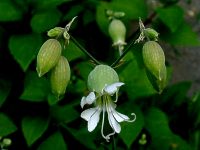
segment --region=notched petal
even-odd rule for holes
[[[83,108],[86,103],[86,99],[85,101],[86,97],[82,97],[80,105],[81,105],[81,108]]]
[[[94,92],[90,92],[88,96],[86,98],[86,103],[88,104],[92,104],[95,100],[96,98]]]
[[[123,85],[125,84],[121,82],[117,82],[110,85],[106,86],[105,85],[104,91],[110,95],[112,95],[117,92],[118,88]]]

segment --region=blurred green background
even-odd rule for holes
[[[3,139],[11,139],[12,143],[5,149],[14,150],[53,150],[80,149],[114,149],[113,146],[120,150],[126,149],[137,150],[200,150],[200,101],[198,81],[198,71],[199,65],[195,60],[199,50],[200,41],[197,33],[200,17],[199,8],[190,6],[197,6],[198,2],[191,0],[162,0],[158,1],[144,0],[69,0],[0,0],[0,119],[0,146],[4,144]],[[138,34],[138,18],[141,17],[145,24],[155,29],[159,32],[159,42],[166,54],[166,63],[168,70],[168,85],[161,95],[157,94],[148,80],[144,68],[141,52],[142,44],[137,44],[131,47],[131,50],[124,59],[126,63],[116,69],[120,77],[120,80],[126,84],[120,89],[120,93],[117,110],[126,114],[133,112],[137,114],[137,120],[133,123],[121,123],[122,129],[120,134],[114,136],[115,142],[108,143],[100,136],[100,124],[97,129],[90,134],[87,130],[87,122],[80,118],[81,109],[80,104],[81,97],[88,93],[87,86],[87,76],[94,66],[85,54],[71,41],[67,49],[64,53],[68,60],[72,71],[71,79],[64,97],[58,102],[51,92],[48,75],[42,78],[37,77],[36,69],[36,56],[42,44],[48,39],[47,35],[47,31],[56,26],[64,27],[74,16],[78,16],[71,28],[69,33],[98,60],[107,64],[110,64],[118,58],[117,51],[112,48],[112,42],[108,35],[108,26],[109,22],[105,13],[107,9],[125,12],[125,17],[121,20],[125,23],[127,30],[127,43],[136,38]],[[180,55],[192,51],[192,55]],[[186,49],[189,47],[193,47],[193,49]],[[144,145],[141,140],[145,141]]]

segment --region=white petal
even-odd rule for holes
[[[100,117],[99,118],[101,111],[101,109],[96,109],[96,112],[93,114],[88,122],[88,130],[89,132],[93,131],[96,127],[99,121]]]
[[[86,102],[85,98],[87,97],[82,97],[80,105],[81,105],[81,108],[83,108],[86,103]]]
[[[107,110],[108,116],[108,118],[110,126],[111,126],[116,133],[120,133],[121,129],[121,127],[114,117],[113,116],[112,112],[108,111]],[[108,107],[108,109],[109,109],[109,108]]]
[[[114,83],[105,87],[104,90],[105,92],[111,95],[112,95],[117,92],[118,88],[123,85],[125,84],[121,82],[117,82],[115,83]]]
[[[92,104],[95,100],[96,98],[94,92],[90,92],[88,96],[85,98],[87,99],[85,99],[87,104]]]
[[[116,122],[121,122],[126,121],[131,119],[129,117],[125,115],[120,113],[113,109],[112,113],[114,116],[114,118],[118,121]]]
[[[81,117],[87,121],[89,121],[92,115],[96,112],[97,108],[92,108],[84,110],[81,114]]]
[[[86,110],[81,113],[81,117],[87,121],[88,121],[88,130],[89,132],[93,131],[96,127],[99,121],[99,117],[101,112],[101,108],[97,107],[95,108],[91,108]]]

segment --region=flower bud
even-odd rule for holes
[[[56,65],[61,55],[61,46],[59,42],[55,39],[50,39],[48,40],[44,43],[40,49],[38,54],[37,57],[37,65],[36,69],[38,73],[39,77],[40,77],[46,73]]]
[[[114,84],[112,83],[119,82],[119,78],[118,75],[114,69],[107,65],[99,65],[95,67],[90,73],[88,77],[88,87],[90,91],[94,91],[98,93],[101,93],[103,88],[107,85]]]
[[[52,69],[51,74],[51,84],[52,92],[59,98],[60,96],[65,94],[66,88],[70,79],[70,73],[71,75],[70,68],[70,67],[67,59],[63,56],[61,56],[56,66]]]
[[[152,40],[157,41],[159,33],[155,30],[151,28],[148,28],[144,29],[145,38],[146,36],[147,38]]]
[[[114,19],[110,22],[108,30],[109,32],[109,34],[113,42],[114,47],[116,45],[124,45],[126,44],[125,41],[126,32],[126,28],[124,24],[121,20],[118,19]]]
[[[2,140],[4,141],[2,142],[4,147],[5,145],[6,147],[11,145],[12,143],[11,139],[6,138]]]
[[[60,35],[64,32],[64,28],[60,27],[56,27],[48,31],[47,35],[49,35],[47,36],[54,38],[52,37],[56,37]]]
[[[166,82],[167,75],[165,63],[165,57],[164,53],[162,49],[158,43],[154,41],[149,41],[144,44],[142,54],[143,52],[143,58],[145,66],[146,66],[147,72],[148,77],[154,88],[160,93],[164,89]]]

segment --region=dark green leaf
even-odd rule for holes
[[[10,81],[6,80],[4,80],[0,79],[0,90],[1,88],[0,93],[0,108],[4,102],[9,94],[9,93],[11,89],[11,85]]]
[[[11,36],[11,38],[9,40],[9,48],[10,52],[13,56],[14,58],[20,65],[24,72],[25,71],[26,71],[31,63],[35,58],[36,56],[42,41],[40,36],[34,35],[23,35],[17,36],[19,35],[13,35],[15,36]]]
[[[120,73],[121,81],[123,81],[125,83],[124,88],[125,88],[129,98],[130,99],[132,100],[140,97],[149,96],[156,93],[152,86],[148,80],[147,75],[146,77],[145,69],[138,66],[137,62],[132,53],[128,53],[125,59],[126,60],[130,60],[131,62],[126,66],[123,69]],[[140,50],[138,49],[132,49],[135,50]]]
[[[50,8],[55,7],[62,4],[63,3],[71,1],[72,0],[30,0],[28,1],[33,1],[36,5],[37,8],[41,9],[46,8]]]
[[[66,58],[69,60],[67,61],[72,61],[78,58],[85,56],[83,52],[74,44],[75,43],[71,41],[70,40],[69,45],[68,44],[63,52],[63,55],[67,57]]]
[[[81,11],[85,10],[84,9],[83,5],[79,4],[80,5],[75,5],[70,9],[69,10],[65,16],[64,16],[63,20],[65,21],[69,21],[70,20],[74,17],[80,15],[78,14],[82,12]]]
[[[166,8],[160,8],[156,9],[156,11],[159,17],[164,24],[173,32],[175,32],[181,25],[183,21],[183,15],[184,13],[182,8],[178,6],[174,5],[171,6]]]
[[[5,114],[1,113],[0,114],[0,136],[6,136],[16,131],[17,129],[17,128],[14,124]]]
[[[67,148],[65,142],[61,133],[60,132],[56,132],[50,136],[43,142],[42,143],[38,148],[37,150],[67,150]]]
[[[38,102],[46,100],[47,97],[50,91],[49,86],[48,80],[45,78],[39,78],[36,72],[28,72],[26,76],[24,86],[24,90],[21,96],[20,95],[20,99],[22,99],[28,101]]]
[[[43,32],[47,32],[49,29],[53,28],[58,24],[60,20],[62,15],[61,12],[56,9],[52,10],[52,9],[48,11],[38,12],[32,17],[31,22],[31,26],[33,30],[34,31],[39,33]]]
[[[184,82],[177,83],[169,87],[163,94],[162,98],[162,102],[170,102],[171,100],[171,106],[179,106],[185,102],[186,102],[187,93],[188,93],[192,83],[188,81],[184,81]]]
[[[78,140],[78,141],[89,149],[95,149],[97,148],[94,142],[94,140],[96,136],[93,131],[93,133],[88,132],[86,125],[85,127],[78,130],[72,129],[74,128],[70,128],[66,126],[64,127],[73,135],[76,140]]]
[[[108,27],[109,21],[106,15],[105,11],[108,10],[120,11],[125,12],[125,18],[123,18],[127,21],[129,20],[138,19],[139,17],[144,18],[146,18],[147,14],[147,6],[144,1],[145,0],[123,0],[123,2],[120,0],[113,0],[115,1],[107,2],[100,2],[98,6],[97,7],[96,19],[99,26],[102,31],[107,34],[108,32]]]
[[[22,130],[28,146],[30,146],[37,140],[41,137],[48,127],[49,121],[49,119],[43,118],[38,118],[40,117],[35,118],[31,117],[25,117],[22,121]]]
[[[70,122],[80,117],[80,115],[73,107],[73,105],[67,104],[69,105],[60,106],[56,105],[52,106],[50,110],[52,117],[58,121],[59,122],[69,123]]]
[[[22,14],[21,10],[14,5],[11,0],[1,0],[0,5],[0,21],[5,21],[3,22],[9,21],[13,21],[20,20],[22,18]]]
[[[120,134],[120,136],[121,138],[128,148],[130,148],[132,144],[135,140],[141,131],[143,127],[144,123],[144,120],[143,115],[141,111],[138,107],[133,107],[130,109],[128,110],[132,110],[136,115],[136,121],[134,122],[126,122],[122,123],[122,128]],[[130,104],[129,107],[131,106]],[[130,117],[131,119],[131,116]]]
[[[153,149],[158,149],[167,150],[177,148],[175,149],[186,150],[190,150],[190,146],[182,139],[177,135],[174,134],[169,127],[168,121],[167,117],[164,112],[163,112],[157,108],[150,108],[146,114],[146,118],[145,116],[146,122],[146,128],[149,132],[151,136],[152,140],[151,145]]]
[[[160,37],[163,40],[173,45],[186,46],[196,46],[200,45],[200,41],[197,35],[197,33],[195,33],[189,25],[183,22],[180,27],[176,30],[177,31],[172,33],[166,32],[168,33],[162,33]]]

